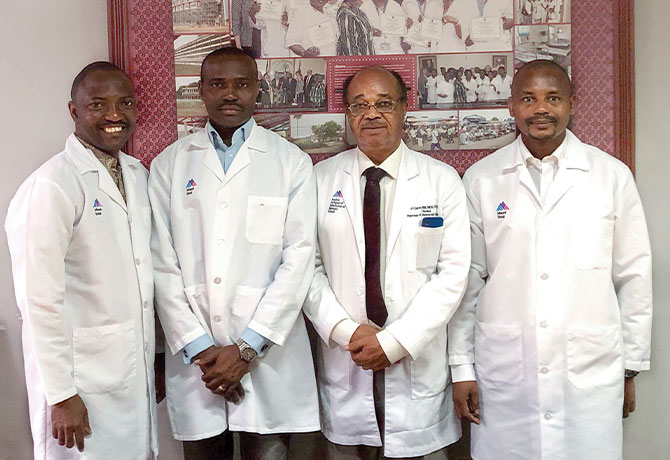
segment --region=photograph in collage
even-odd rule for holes
[[[415,54],[499,51],[511,51],[514,20],[514,0],[408,0],[230,0],[230,21],[231,33],[243,48],[247,48],[254,57],[272,58]]]
[[[275,111],[279,110],[307,112],[314,111],[325,111],[327,106],[326,76],[326,60],[318,59],[275,59],[267,60],[261,59],[257,60],[259,83],[260,89],[256,108],[260,111]]]
[[[347,145],[345,141],[345,114],[302,114],[290,115],[290,135],[289,140],[308,153],[338,153],[346,149]]]
[[[513,59],[513,53],[498,54],[486,53],[475,53],[471,54],[454,54],[418,56],[418,76],[416,85],[419,109],[448,108],[494,107],[504,105],[510,94],[512,77],[508,71]]]
[[[187,34],[227,34],[229,31],[228,18],[228,0],[172,0],[173,29],[174,35]]]
[[[175,37],[174,42],[175,64],[175,76],[196,76],[200,75],[200,67],[205,57],[211,52],[219,48],[230,45],[230,36],[227,34],[209,34],[205,35],[180,35]]]
[[[290,138],[290,121],[289,114],[285,113],[257,113],[253,115],[257,124],[265,128],[278,134],[282,137],[286,139]]]
[[[557,25],[546,25],[516,26],[515,68],[517,69],[527,62],[537,59],[542,59],[551,60],[557,63],[567,70],[570,75],[571,71],[571,26],[568,24],[561,24]]]
[[[525,25],[551,23],[570,23],[570,0],[515,0],[516,4],[517,24]]]
[[[175,77],[176,85],[176,91],[177,117],[206,117],[207,114],[204,103],[200,97],[198,85],[200,78],[199,76]]]
[[[408,147],[413,150],[428,153],[432,153],[447,150],[453,150],[458,149],[458,116],[456,111],[427,111],[423,112],[408,112],[405,119],[404,132],[403,140]]]
[[[460,149],[497,149],[509,144],[515,140],[515,127],[513,118],[510,115],[508,109],[500,109],[465,110],[459,111],[459,141]]]

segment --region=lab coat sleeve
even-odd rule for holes
[[[468,268],[470,264],[470,240],[468,228],[468,214],[464,189],[458,174],[450,168],[442,180],[443,184],[440,188],[440,209],[444,224],[444,228],[436,272],[431,275],[431,279],[420,288],[401,317],[385,327],[407,351],[412,359],[416,358],[439,331],[444,329],[459,305],[466,286]]]
[[[467,288],[459,307],[448,325],[448,345],[449,363],[452,367],[452,377],[454,381],[474,380],[474,347],[475,315],[478,296],[483,287],[488,276],[486,257],[486,248],[479,195],[467,172],[463,181],[466,189],[468,209],[470,218],[471,260]],[[464,365],[470,365],[470,371],[467,371]]]
[[[307,155],[301,154],[298,164],[291,166],[293,186],[288,198],[288,206],[284,231],[281,263],[277,269],[273,280],[260,302],[248,327],[279,346],[283,345],[299,314],[310,284],[314,270],[316,227],[316,188],[311,161]]]
[[[652,268],[651,252],[646,222],[640,198],[631,173],[626,169],[622,182],[617,188],[615,199],[615,218],[613,240],[612,276],[620,308],[624,347],[625,368],[637,371],[649,370],[650,366],[650,356],[652,313]]]
[[[346,311],[340,304],[331,288],[322,258],[320,246],[317,240],[314,275],[303,308],[305,313],[314,326],[318,334],[330,348],[334,348],[339,345],[336,340],[333,340],[333,330],[344,321],[349,324],[351,329],[355,323],[350,317]]]
[[[30,341],[41,377],[48,405],[53,405],[77,394],[73,374],[71,335],[63,314],[65,287],[65,260],[76,220],[75,200],[58,185],[48,179],[34,178],[23,185],[10,205],[5,226],[12,258],[12,265],[17,302],[29,332],[23,338]]]
[[[171,352],[175,354],[197,338],[210,332],[204,329],[193,312],[184,292],[183,280],[180,266],[173,242],[170,213],[171,207],[171,168],[167,164],[166,158],[158,157],[152,164],[148,184],[148,190],[152,211],[153,220],[151,242],[151,248],[154,270],[155,304],[165,334],[166,340]]]

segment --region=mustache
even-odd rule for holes
[[[238,109],[242,109],[242,107],[240,104],[233,102],[224,102],[220,104],[219,104],[217,108],[219,110],[230,107],[237,107]]]
[[[386,127],[386,124],[382,123],[372,122],[368,123],[366,123],[361,125],[362,130],[363,129],[376,128],[382,128]]]
[[[557,123],[557,118],[551,116],[543,115],[541,116],[535,116],[525,119],[525,124],[530,124],[540,122],[546,122]]]

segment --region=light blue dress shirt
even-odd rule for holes
[[[208,120],[205,128],[212,143],[225,173],[226,173],[243,144],[248,138],[255,124],[254,118],[250,118],[246,123],[238,128],[233,134],[230,146],[225,145],[220,136]],[[193,357],[210,347],[216,344],[208,334],[204,334],[185,346],[183,350],[185,364],[190,364]],[[247,328],[241,333],[240,338],[250,345],[258,354],[258,356],[262,356],[268,348],[275,344],[250,328]]]

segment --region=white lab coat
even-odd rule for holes
[[[23,346],[35,459],[145,460],[158,452],[155,411],[153,282],[150,246],[151,216],[147,194],[147,172],[137,159],[119,152],[127,200],[126,205],[109,172],[72,134],[66,142],[65,150],[47,161],[22,184],[10,204],[5,225],[11,254],[17,303],[23,317]],[[52,438],[50,406],[74,395],[79,395],[87,407],[92,434],[86,441],[84,453],[62,447]]]
[[[403,152],[397,181],[388,237],[384,292],[388,315],[386,329],[410,354],[385,370],[385,457],[413,457],[432,452],[459,439],[461,433],[460,424],[454,415],[446,348],[446,324],[457,307],[464,292],[470,256],[467,212],[463,188],[458,175],[450,166],[408,148],[402,143]],[[364,258],[365,254],[360,179],[356,150],[352,149],[315,165],[318,199],[318,231],[317,268],[304,308],[323,341],[319,341],[318,371],[322,413],[322,431],[329,440],[337,444],[381,446],[381,441],[373,403],[373,373],[356,366],[349,353],[329,340],[333,329],[341,320],[350,319],[360,324],[367,323],[364,278]],[[421,214],[443,216],[445,225],[440,228],[420,228]]]
[[[315,431],[319,429],[318,402],[311,352],[301,309],[313,272],[315,229],[315,187],[310,158],[295,146],[274,133],[256,125],[225,174],[206,130],[201,130],[172,144],[153,161],[149,181],[149,192],[155,224],[152,245],[155,267],[156,305],[171,353],[166,354],[166,368],[168,408],[175,439],[196,440],[214,436],[227,429],[265,434]],[[250,372],[241,379],[246,395],[239,405],[227,404],[223,398],[210,392],[201,380],[202,373],[197,365],[185,365],[181,349],[194,339],[207,332],[219,346],[232,345],[247,326],[276,344],[250,366]]]
[[[472,458],[479,460],[506,458],[535,460],[584,459],[613,460],[622,458],[623,369],[644,370],[649,368],[652,302],[651,283],[651,255],[644,214],[632,175],[623,163],[592,146],[585,145],[568,131],[566,154],[543,204],[520,153],[521,138],[472,166],[464,176],[470,211],[473,253],[468,290],[449,328],[450,365],[474,364],[480,392],[481,425],[472,427]],[[509,210],[496,210],[503,201]]]
[[[371,26],[381,30],[381,24],[382,14],[401,16],[405,14],[402,7],[394,0],[388,0],[386,5],[384,11],[378,10],[376,6],[372,0],[364,0],[360,8],[366,15]],[[372,39],[375,52],[378,55],[404,54],[401,44],[401,37],[396,35],[388,35],[382,32],[381,36],[372,36]]]

